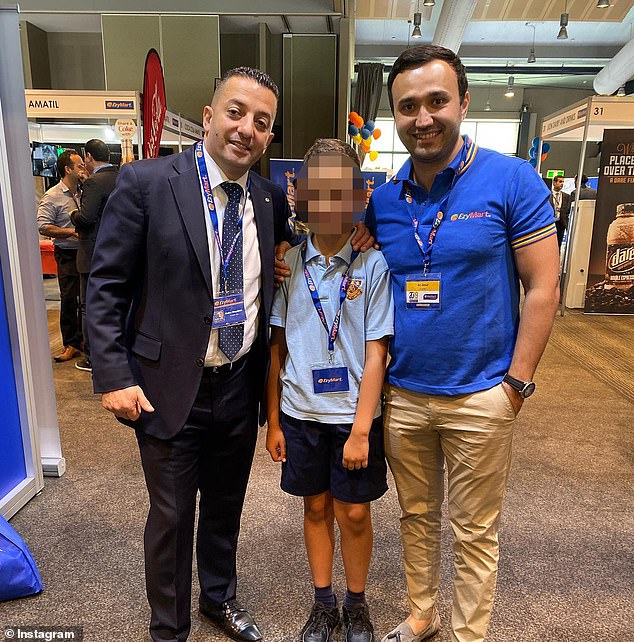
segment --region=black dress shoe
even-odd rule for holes
[[[262,635],[252,615],[234,599],[226,601],[219,605],[214,605],[207,603],[199,602],[199,609],[201,613],[207,617],[223,631],[229,637],[239,642],[257,642],[262,639]]]

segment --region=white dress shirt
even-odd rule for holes
[[[247,199],[242,223],[243,231],[243,268],[244,300],[246,315],[242,347],[233,360],[238,360],[248,352],[257,336],[261,281],[261,265],[257,232],[251,195],[246,191],[248,172],[234,182],[240,185]],[[209,180],[213,195],[218,222],[220,238],[222,238],[224,211],[228,201],[227,195],[220,185],[229,180],[208,153],[207,149],[203,146]],[[221,279],[220,254],[214,234],[205,196],[201,184],[201,195],[204,210],[210,258],[213,293],[217,297],[221,288]],[[218,347],[218,331],[212,328],[205,358],[205,367],[220,366],[231,362]]]

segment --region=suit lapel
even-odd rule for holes
[[[179,155],[174,163],[175,173],[169,179],[179,211],[204,278],[209,296],[212,296],[211,268],[204,211],[199,180],[194,161],[194,145],[192,148]]]

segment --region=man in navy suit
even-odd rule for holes
[[[184,642],[190,633],[191,581],[196,495],[200,491],[198,530],[196,536],[201,611],[234,639],[249,642],[262,639],[253,616],[236,601],[236,552],[242,508],[257,435],[258,415],[268,363],[268,330],[275,278],[275,245],[281,259],[292,235],[287,223],[291,213],[283,189],[249,171],[270,144],[279,90],[264,72],[243,67],[227,71],[203,115],[205,140],[179,155],[130,163],[121,168],[117,185],[104,211],[92,261],[87,298],[95,393],[101,393],[103,406],[125,424],[135,428],[150,499],[150,509],[145,531],[146,586],[151,609],[150,634],[154,642]],[[368,249],[374,241],[363,226],[353,240],[355,248]]]

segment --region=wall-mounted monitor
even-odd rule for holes
[[[53,178],[57,177],[57,169],[56,169],[58,154],[58,149],[57,145],[36,142],[32,142],[32,161],[33,175]]]

